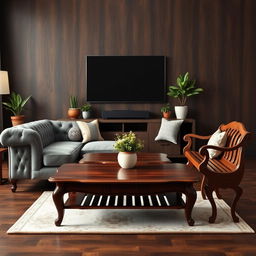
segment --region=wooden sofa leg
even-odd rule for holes
[[[234,222],[239,222],[239,218],[237,217],[235,212],[237,203],[241,196],[243,192],[242,188],[240,187],[235,187],[237,188],[233,188],[236,193],[234,200],[231,207],[231,214]]]
[[[17,180],[12,180],[14,179],[10,180],[11,185],[12,183],[11,190],[12,192],[16,192],[17,186]]]

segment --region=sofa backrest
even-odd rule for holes
[[[51,122],[53,128],[55,139],[55,141],[65,141],[69,140],[68,135],[69,130],[74,127],[79,128],[76,122],[74,121],[55,121],[51,120],[50,122]]]
[[[68,135],[69,130],[73,127],[77,127],[79,129],[78,124],[74,121],[61,121],[49,120],[45,119],[45,120],[34,121],[17,126],[16,127],[22,128],[27,128],[32,129],[39,133],[43,146],[44,147],[50,144],[55,141],[65,141],[69,140]]]
[[[44,147],[55,141],[55,139],[54,130],[50,120],[38,120],[40,121],[35,121],[27,123],[18,126],[16,127],[20,127],[32,129],[39,133],[40,136],[42,141],[43,147]]]

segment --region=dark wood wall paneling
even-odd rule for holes
[[[197,120],[197,132],[203,134],[212,133],[220,123],[235,120],[244,122],[248,130],[255,132],[256,124],[255,114],[256,78],[255,74],[256,66],[256,37],[255,33],[256,21],[256,1],[252,0],[160,0],[10,0],[2,1],[1,16],[1,55],[2,69],[8,70],[11,88],[25,96],[32,94],[33,99],[29,104],[25,113],[28,121],[45,118],[54,119],[66,117],[69,95],[78,95],[81,105],[86,99],[85,55],[164,55],[168,57],[167,70],[167,81],[168,85],[175,82],[177,75],[189,71],[193,77],[197,79],[199,86],[205,89],[204,93],[189,100],[190,111],[189,116]],[[162,104],[94,104],[95,116],[99,116],[102,109],[133,109],[148,110],[156,116],[160,116],[159,108]],[[249,153],[255,155],[256,144],[254,139],[250,145]],[[168,99],[174,107],[175,103],[174,99]],[[8,125],[7,117],[4,125]]]

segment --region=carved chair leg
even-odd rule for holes
[[[11,186],[11,190],[12,192],[16,192],[17,186],[17,180],[13,179],[10,180]]]
[[[201,194],[203,199],[206,200],[207,198],[206,199],[205,188],[205,178],[204,174],[202,179],[201,186]]]
[[[210,201],[212,208],[212,216],[209,217],[209,223],[214,223],[216,219],[217,214],[217,210],[215,202],[213,198],[213,195],[212,194],[214,190],[213,188],[207,185],[205,185],[204,190],[205,188],[205,192],[209,201]]]
[[[243,192],[242,188],[238,186],[238,187],[233,188],[236,193],[234,200],[231,207],[231,214],[234,222],[239,222],[239,218],[236,216],[235,212],[237,203],[241,196]]]
[[[216,193],[218,199],[222,199],[222,197],[219,191],[219,189],[215,189],[215,193]]]

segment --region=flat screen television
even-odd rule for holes
[[[87,101],[96,103],[107,102],[115,103],[126,102],[149,103],[166,102],[166,60],[165,56],[87,56],[86,66],[87,72]]]

